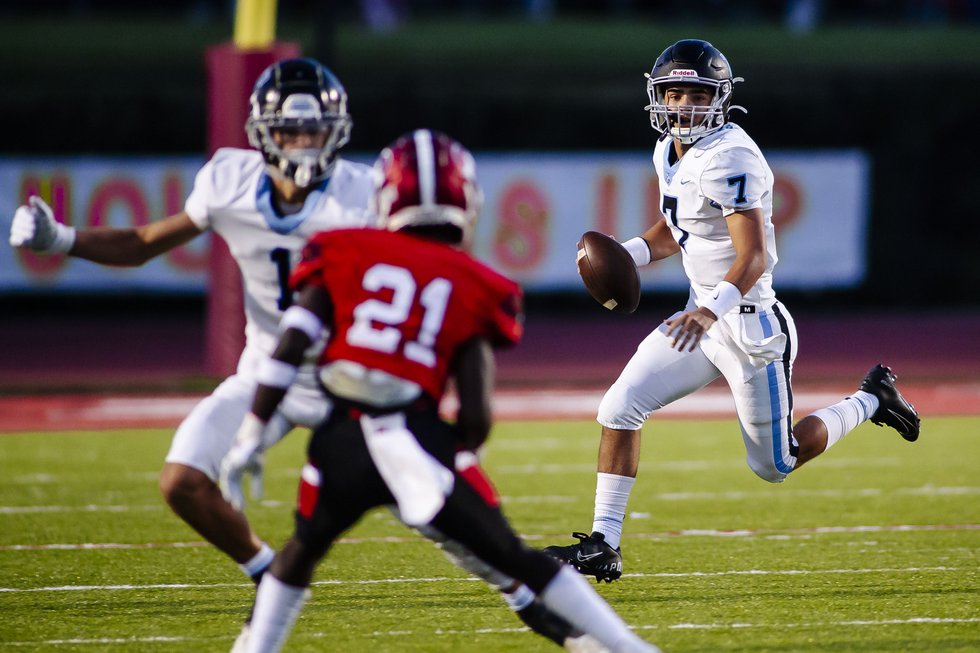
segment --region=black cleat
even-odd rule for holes
[[[522,621],[535,632],[553,641],[560,646],[564,646],[567,639],[580,637],[584,633],[547,608],[537,597],[531,604],[516,612]]]
[[[876,396],[879,401],[879,408],[870,418],[872,422],[880,426],[886,425],[892,427],[906,440],[910,442],[917,440],[920,432],[920,418],[913,406],[904,398],[895,386],[896,376],[891,369],[879,363],[869,371],[861,384],[860,389]]]
[[[608,582],[619,579],[622,574],[622,556],[619,548],[614,549],[605,542],[605,537],[602,533],[594,532],[590,535],[580,532],[572,532],[573,537],[580,539],[579,543],[568,546],[549,546],[544,549],[545,553],[573,567],[581,574],[594,576],[597,582],[604,580]]]

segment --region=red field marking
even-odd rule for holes
[[[111,428],[170,428],[176,426],[201,397],[197,396],[128,396],[72,395],[53,395],[30,397],[0,397],[0,432],[25,431],[86,430],[101,430]]]
[[[28,397],[0,397],[0,432],[121,429],[126,428],[175,428],[203,395],[128,396],[76,395]],[[525,389],[504,388],[496,393],[494,407],[496,418],[502,420],[593,419],[604,389]],[[932,416],[980,415],[980,382],[952,383],[938,384],[902,384],[903,393],[914,403],[926,422]],[[664,417],[689,419],[734,418],[733,400],[723,384],[715,384],[664,409],[661,413]],[[835,385],[796,387],[794,394],[795,416],[799,418],[816,409],[834,403],[854,391],[853,386]],[[452,414],[454,408],[454,398],[448,397],[443,408]]]

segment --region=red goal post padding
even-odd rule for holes
[[[249,147],[244,127],[248,112],[248,101],[254,81],[266,67],[280,59],[297,57],[301,53],[298,44],[290,42],[274,42],[268,48],[244,50],[231,43],[212,46],[206,50],[208,121],[208,157],[221,147]],[[206,352],[205,369],[209,375],[226,376],[234,372],[245,342],[244,331],[245,323],[240,273],[225,244],[219,237],[213,237],[211,246],[206,325]]]

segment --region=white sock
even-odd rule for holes
[[[627,503],[636,478],[599,472],[597,475],[594,518],[592,530],[603,534],[607,543],[614,549],[619,547]]]
[[[268,568],[274,558],[275,553],[269,545],[263,542],[259,552],[245,563],[239,565],[240,568],[247,576],[252,577]]]
[[[603,599],[598,595],[581,575],[568,566],[562,566],[561,570],[545,587],[539,596],[546,606],[555,613],[594,638],[611,650],[616,651],[652,651],[656,650],[633,633],[627,625]]]
[[[839,441],[849,432],[868,419],[877,411],[879,404],[877,397],[864,391],[859,390],[849,397],[831,406],[815,411],[812,415],[820,419],[827,426],[828,434],[826,450]]]
[[[517,612],[527,607],[534,601],[536,597],[533,591],[524,584],[519,584],[516,590],[510,593],[502,592],[503,598],[509,607],[515,612]]]
[[[277,653],[283,646],[309,594],[308,588],[287,585],[269,573],[264,575],[257,592],[247,649],[248,653]]]

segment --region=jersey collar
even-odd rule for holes
[[[256,209],[261,213],[270,229],[279,234],[284,235],[290,233],[301,225],[309,216],[318,203],[320,196],[327,190],[330,178],[325,179],[318,183],[305,199],[303,207],[296,213],[284,216],[278,214],[272,200],[272,180],[267,174],[263,173],[259,180],[256,193]]]

